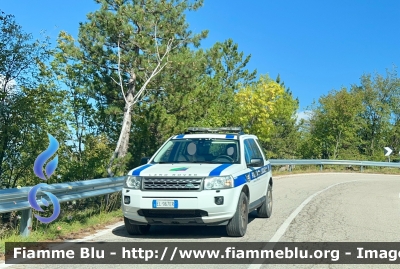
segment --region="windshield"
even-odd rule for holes
[[[179,163],[183,162],[190,163],[240,163],[238,141],[230,139],[208,138],[207,139],[201,138],[174,139],[165,144],[164,146],[154,158],[153,162],[158,163]]]

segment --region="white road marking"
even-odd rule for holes
[[[271,239],[269,241],[264,249],[264,250],[271,249],[274,247],[274,246],[284,234],[288,228],[290,224],[306,205],[315,197],[323,192],[327,191],[329,189],[338,185],[352,182],[361,181],[359,180],[352,180],[354,181],[349,181],[337,183],[329,186],[324,189],[317,192],[310,196],[299,205],[290,215],[283,223],[278,229]],[[252,269],[260,269],[262,264],[252,264],[247,268]]]
[[[109,234],[112,230],[114,230],[119,227],[124,225],[124,222],[118,222],[118,223],[108,226],[96,233],[85,237],[80,239],[66,240],[63,242],[84,242],[91,241],[96,238],[101,236]]]

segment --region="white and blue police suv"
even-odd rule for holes
[[[122,206],[126,230],[130,235],[144,234],[148,231],[151,225],[225,225],[228,236],[244,236],[247,229],[249,211],[257,210],[258,216],[262,218],[270,218],[272,211],[272,189],[273,183],[270,163],[265,157],[256,136],[242,133],[240,128],[202,128],[194,127],[189,129],[183,134],[174,136],[168,139],[152,157],[146,160],[145,164],[130,171],[126,177],[122,193]]]

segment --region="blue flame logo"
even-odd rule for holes
[[[48,218],[42,217],[36,214],[35,215],[35,216],[40,222],[45,223],[49,223],[53,221],[59,216],[60,212],[60,205],[58,200],[56,196],[53,194],[49,192],[43,191],[43,193],[47,195],[50,199],[53,204],[54,210],[53,209],[53,214],[49,217]],[[37,192],[38,192],[40,188],[47,185],[46,183],[40,183],[32,188],[29,192],[28,195],[28,200],[32,208],[38,211],[42,212],[44,211],[37,202],[36,199]],[[49,206],[49,204],[47,200],[41,197],[41,201],[45,206]]]
[[[44,180],[48,180],[47,179],[43,173],[43,167],[46,161],[58,150],[59,144],[58,142],[52,135],[48,134],[48,135],[50,142],[49,147],[36,158],[34,165],[34,173],[40,178]],[[46,169],[46,175],[47,175],[49,179],[50,177],[53,173],[57,167],[58,163],[58,155],[56,155],[54,159],[47,164]]]
[[[57,167],[58,163],[58,155],[55,156],[53,160],[49,161],[45,168],[47,179],[43,172],[43,168],[46,161],[50,159],[51,156],[55,154],[59,147],[59,143],[52,135],[48,134],[49,139],[50,143],[47,149],[38,156],[35,161],[33,170],[36,175],[43,180],[47,180],[53,174]],[[50,199],[53,205],[53,212],[51,216],[47,218],[35,214],[35,216],[40,222],[45,223],[49,223],[55,220],[59,216],[60,212],[60,204],[56,196],[52,193],[43,191]],[[40,183],[31,189],[28,194],[28,201],[33,209],[42,212],[44,211],[36,201],[36,197],[37,193],[41,187],[47,186],[47,183]],[[47,200],[41,197],[41,202],[46,206],[50,206]]]

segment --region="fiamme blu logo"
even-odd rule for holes
[[[40,154],[38,156],[35,161],[33,170],[36,176],[45,181],[50,178],[56,169],[58,164],[58,154],[52,160],[48,162],[45,168],[45,175],[44,172],[44,166],[47,161],[55,154],[59,147],[59,143],[52,135],[48,134],[49,140],[50,142],[48,148]],[[53,214],[49,217],[43,217],[36,214],[34,215],[40,222],[45,223],[49,223],[55,220],[59,216],[60,212],[60,204],[56,196],[52,193],[45,191],[41,192],[48,196],[53,205]],[[49,185],[45,183],[39,183],[30,190],[28,194],[28,201],[31,207],[36,210],[40,212],[45,212],[37,202],[36,197],[39,190],[43,187]],[[49,205],[48,201],[42,197],[40,201],[48,208]]]

